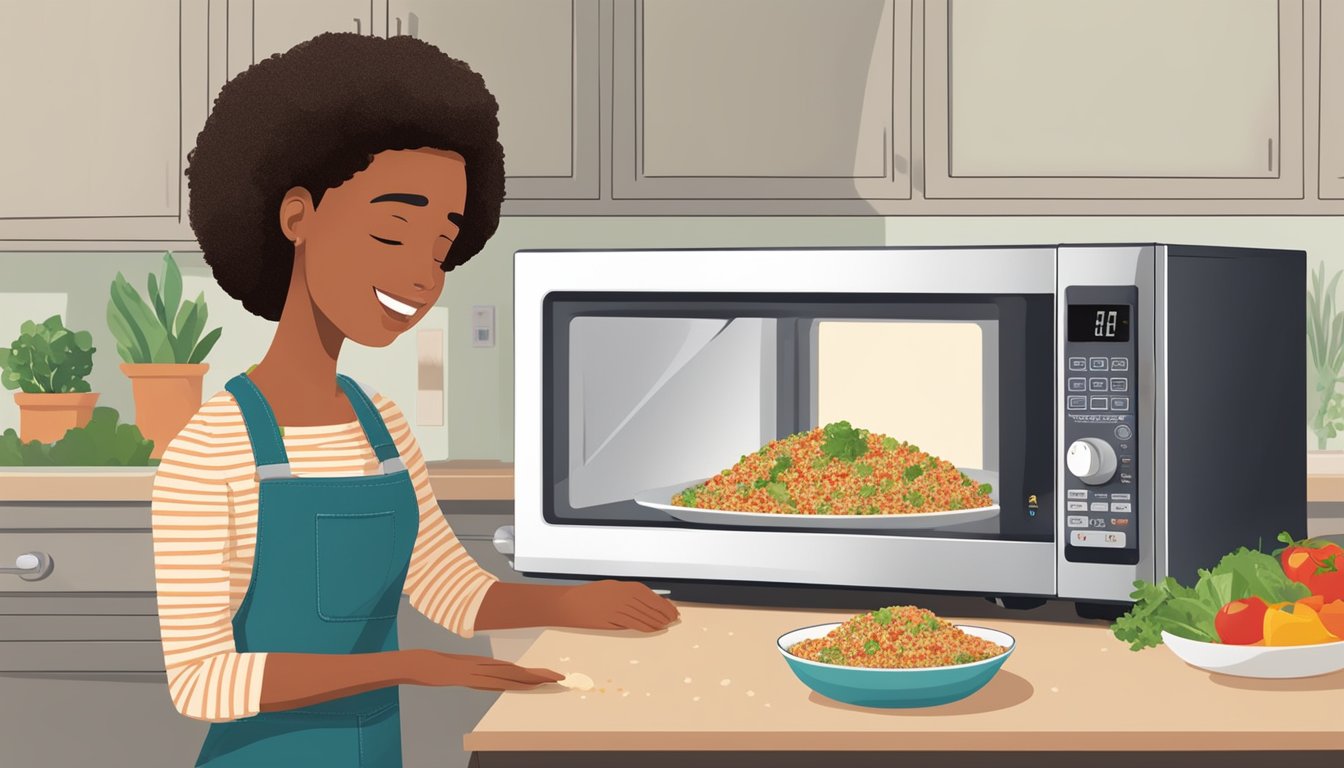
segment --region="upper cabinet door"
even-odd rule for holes
[[[613,198],[904,199],[910,198],[910,64],[912,11],[910,0],[618,0],[614,7]]]
[[[43,242],[143,240],[178,241],[192,237],[186,224],[185,155],[195,134],[185,135],[203,120],[208,96],[206,80],[206,19],[203,3],[172,0],[67,0],[60,2],[5,0],[0,10],[0,104],[5,118],[0,119],[0,241],[26,241],[41,249]]]
[[[323,0],[319,3],[300,0],[252,0],[228,4],[229,20],[227,77],[231,78],[251,65],[274,54],[284,52],[297,44],[325,32],[350,32],[368,35],[376,34],[374,27],[376,15],[374,0]],[[384,0],[377,0],[380,7]]]
[[[509,200],[579,198],[599,198],[599,13],[597,0],[389,0],[388,35],[407,34],[426,41],[480,73],[499,104],[500,140],[505,152],[506,196]]]
[[[1325,0],[1321,3],[1320,34],[1320,73],[1319,88],[1320,110],[1319,135],[1319,194],[1321,198],[1344,199],[1344,3],[1339,0]]]
[[[1302,0],[928,0],[926,7],[926,181],[928,197],[1075,198],[1302,198]]]

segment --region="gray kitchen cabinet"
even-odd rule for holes
[[[1321,198],[1344,199],[1344,4],[1338,0],[1323,0],[1320,4],[1319,155],[1319,194]]]
[[[450,56],[461,59],[480,73],[499,103],[500,140],[505,152],[507,200],[599,198],[599,8],[596,0],[388,0],[388,34],[408,34],[431,43]]]
[[[6,149],[0,195],[0,249],[47,249],[55,243],[95,243],[107,241],[179,241],[192,239],[186,216],[187,193],[184,174],[186,155],[205,116],[209,97],[207,4],[182,0],[70,0],[62,3],[4,0],[0,4],[0,100],[6,117],[0,121],[0,145]]]
[[[616,0],[614,11],[612,126],[612,197],[618,199],[753,199],[876,200],[910,198],[910,114],[912,3],[908,0],[787,0]]]
[[[1302,138],[1303,0],[1020,0],[1008,4],[986,0],[928,0],[925,6],[925,122],[926,196],[932,198],[1009,198],[1266,199],[1303,197]]]
[[[254,0],[228,4],[228,47],[227,78],[231,78],[253,64],[324,32],[353,32],[369,35],[375,34],[375,20],[380,18],[374,0],[324,0],[320,3],[297,0]],[[386,0],[379,0],[377,6],[382,6]]]
[[[157,672],[164,670],[156,613],[149,504],[94,503],[74,505],[44,502],[0,504],[0,565],[11,566],[23,553],[38,552],[48,555],[53,566],[45,578],[30,581],[13,574],[0,574],[0,672],[48,673]]]

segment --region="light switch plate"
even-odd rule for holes
[[[495,307],[491,305],[472,305],[471,341],[472,347],[495,347]]]

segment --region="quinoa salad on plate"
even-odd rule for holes
[[[999,656],[1008,648],[967,633],[931,612],[914,606],[889,606],[872,612],[860,614],[842,623],[823,637],[803,641],[788,647],[788,652],[796,657],[830,665],[888,669],[915,669],[969,664]]]
[[[774,514],[851,516],[864,515],[914,515],[994,506],[991,484],[976,481],[947,461],[920,450],[918,446],[884,435],[853,427],[848,421],[840,421],[773,441],[751,454],[742,456],[738,463],[704,482],[676,493],[671,500],[673,506],[712,510]]]

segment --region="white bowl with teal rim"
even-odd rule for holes
[[[936,706],[961,700],[979,691],[993,678],[1015,648],[1015,639],[1005,632],[971,625],[953,625],[967,634],[992,642],[1005,648],[1004,652],[988,659],[964,664],[918,668],[872,668],[835,665],[802,658],[791,654],[788,649],[800,642],[824,637],[843,622],[835,622],[796,629],[780,636],[777,641],[777,648],[799,680],[820,695],[842,703],[875,708],[911,708]]]

